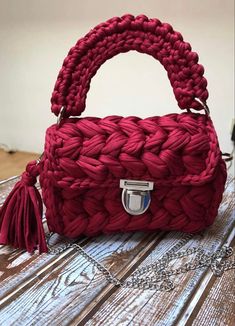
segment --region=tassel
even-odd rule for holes
[[[27,164],[26,170],[22,175],[21,179],[15,186],[0,209],[0,244],[11,245],[15,248],[25,249],[30,253],[32,253],[38,248],[40,254],[48,251],[42,221],[43,206],[41,197],[39,192],[35,185],[37,181],[37,177],[39,174],[39,165],[37,161],[33,161]]]

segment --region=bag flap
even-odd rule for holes
[[[77,189],[97,187],[119,187],[120,179],[141,180],[153,181],[156,186],[179,185],[200,185],[210,180],[221,156],[216,134],[211,120],[208,115],[188,112],[180,114],[170,114],[160,117],[151,117],[144,119],[132,117],[109,116],[103,119],[91,117],[85,118],[74,118],[64,119],[60,127],[54,125],[48,128],[46,135],[43,170],[52,180],[55,185],[61,188]]]

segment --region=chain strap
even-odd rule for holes
[[[174,289],[174,284],[170,277],[189,272],[189,271],[207,267],[210,267],[215,276],[221,276],[223,272],[231,269],[235,269],[235,258],[228,260],[227,258],[233,254],[233,250],[232,247],[224,246],[212,253],[206,253],[202,247],[195,247],[180,251],[178,251],[195,235],[191,234],[187,234],[181,239],[168,251],[159,259],[152,263],[137,269],[132,273],[129,280],[125,280],[123,281],[115,277],[112,272],[88,253],[77,243],[67,243],[62,245],[57,248],[52,248],[49,243],[53,233],[49,233],[47,236],[48,253],[52,255],[59,255],[68,249],[74,249],[101,272],[106,279],[108,283],[112,284],[118,287],[141,289],[146,289],[158,291],[170,291]],[[179,267],[174,269],[169,266],[169,262],[179,258],[192,256],[192,254],[196,254],[195,258]]]

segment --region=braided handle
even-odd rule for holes
[[[198,63],[198,57],[197,53],[191,51],[191,47],[189,43],[184,42],[182,36],[179,32],[175,32],[170,25],[166,23],[162,23],[157,19],[149,19],[143,15],[135,17],[131,15],[125,15],[121,17],[115,17],[99,25],[89,32],[84,38],[80,39],[70,51],[64,61],[55,85],[51,100],[52,106],[51,108],[52,112],[58,115],[62,107],[66,108],[66,116],[75,115],[79,115],[84,111],[86,98],[90,85],[91,79],[103,63],[117,54],[134,50],[139,52],[148,54],[159,60],[166,70],[171,84],[173,88],[174,94],[180,108],[185,109],[193,108],[197,110],[205,109],[203,105],[208,97],[207,82],[203,76],[204,70],[203,66]]]

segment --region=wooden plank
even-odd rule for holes
[[[119,288],[115,287],[110,283],[108,286],[101,291],[97,295],[94,300],[89,303],[82,311],[78,313],[72,306],[66,306],[66,314],[65,318],[62,314],[57,322],[61,325],[66,325],[65,320],[67,321],[68,316],[70,317],[69,319],[70,325],[83,325],[100,307],[114,292],[119,290]],[[160,255],[167,250],[171,249],[182,237],[182,233],[173,233],[172,231],[169,241],[165,241],[162,239],[158,246],[153,246],[158,248],[159,254]],[[125,280],[140,264],[142,260],[138,260],[139,257],[136,257],[136,261],[132,261],[132,264],[127,265],[125,269],[124,267],[119,273],[115,274],[119,280]],[[148,256],[148,261],[152,262],[151,253]],[[72,317],[75,317],[75,320],[72,321]],[[69,310],[69,316],[66,315]],[[141,255],[144,253],[140,253]]]
[[[191,326],[196,320],[195,319],[199,312],[203,314],[204,317],[204,301],[208,296],[213,287],[216,287],[219,279],[227,279],[226,274],[232,275],[232,273],[234,277],[234,270],[228,271],[221,276],[223,277],[217,277],[213,274],[211,270],[207,270],[205,275],[200,282],[198,289],[193,295],[188,305],[184,307],[184,310],[178,320],[177,323],[178,326],[185,325]],[[219,310],[223,309],[225,306],[229,305],[229,309],[231,305],[227,303],[227,295],[229,294],[234,297],[234,282],[231,282],[228,291],[227,290],[226,295],[223,293],[220,294],[220,306]],[[234,231],[233,229],[225,243],[226,246],[234,246],[235,241],[234,236]],[[222,325],[220,322],[218,323],[213,323],[213,325]],[[208,318],[207,323],[209,325],[211,318]],[[230,319],[230,313],[229,316],[222,316]],[[218,317],[213,316],[215,320]],[[215,314],[215,311],[212,313]],[[204,318],[204,322],[206,319]],[[231,281],[233,280],[230,278]]]
[[[107,282],[97,270],[81,256],[80,257],[73,249],[70,255],[64,257],[56,264],[49,265],[33,274],[29,280],[0,301],[0,319],[4,325],[10,325],[16,323],[19,325],[31,324],[38,325],[45,324],[51,325],[52,320],[55,324],[62,325],[87,306],[86,305],[94,300],[97,294],[107,286]],[[134,261],[139,259],[139,253],[144,256],[144,252],[152,249],[157,242],[157,236],[154,234],[148,235],[140,233],[128,234],[117,234],[112,236],[98,237],[85,246],[87,252],[101,261],[105,260],[106,266],[111,266],[111,270],[115,273],[117,273]],[[71,311],[74,315],[70,316]]]
[[[234,270],[231,270],[225,273],[224,273],[222,277],[218,278],[213,277],[211,280],[213,284],[209,292],[202,302],[202,304],[198,307],[196,316],[192,316],[193,318],[188,321],[187,325],[198,326],[202,325],[204,322],[208,326],[219,326],[223,325],[230,326],[235,326],[235,297],[234,274]]]
[[[108,298],[96,313],[94,308],[91,314],[89,306],[75,318],[71,325],[81,325],[87,322],[87,325],[124,325],[160,325],[175,325],[183,309],[189,302],[193,294],[197,290],[201,280],[207,271],[200,269],[177,276],[173,281],[178,285],[172,292],[168,293],[149,291],[126,289],[120,289]],[[205,247],[208,252],[214,251],[221,246],[234,226],[232,194],[233,190],[233,183],[230,179],[227,190],[216,221],[213,226],[206,231],[203,238],[199,241],[193,240],[189,241],[189,246],[198,246],[199,243]],[[158,245],[151,255],[153,260],[157,259],[162,255],[164,246],[164,241],[168,242],[173,238],[170,232],[166,238]],[[142,265],[145,265],[145,261]]]
[[[19,250],[12,248],[8,246],[2,246],[0,250],[0,262],[1,260],[0,269],[0,300],[7,300],[7,298],[12,296],[16,289],[19,290],[19,289],[29,285],[32,281],[32,276],[38,273],[43,268],[57,265],[66,257],[71,254],[71,249],[65,252],[59,256],[57,256],[46,254],[39,255],[35,253],[36,254],[30,254],[24,251]],[[63,239],[59,236],[55,234],[53,241],[53,246],[56,248],[67,242]],[[79,242],[80,245],[83,245],[89,241],[86,237]]]

